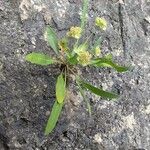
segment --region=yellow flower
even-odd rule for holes
[[[72,37],[78,39],[82,36],[81,35],[82,29],[79,27],[71,27],[69,32],[66,34],[70,37]]]
[[[107,26],[107,22],[104,18],[96,17],[95,21],[95,25],[99,27],[103,30],[106,30]]]
[[[68,51],[68,49],[69,49],[67,45],[68,45],[68,44],[66,40],[67,39],[63,39],[59,41],[58,44],[59,47],[61,51],[66,52],[64,51]]]
[[[98,45],[95,49],[95,55],[98,56],[101,54],[101,50]]]
[[[82,52],[78,53],[78,55],[77,59],[81,65],[85,66],[88,65],[91,59],[92,55],[87,51],[80,51]]]

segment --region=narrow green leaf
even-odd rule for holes
[[[25,56],[25,60],[30,62],[34,64],[43,65],[49,65],[54,63],[54,60],[49,57],[49,56],[42,53],[39,53],[33,52],[29,54],[28,54]]]
[[[45,135],[47,135],[52,132],[55,127],[57,122],[63,106],[63,103],[59,104],[56,100],[54,104],[49,118],[45,129]]]
[[[59,103],[63,103],[64,99],[65,99],[66,91],[66,84],[63,77],[63,76],[62,72],[58,77],[57,79],[56,88],[56,98],[58,102]]]
[[[50,27],[49,26],[47,27],[46,28],[44,35],[46,41],[48,42],[49,46],[51,46],[51,47],[57,55],[59,50],[58,44],[58,40],[54,30]]]
[[[108,67],[113,68],[119,72],[124,72],[129,70],[129,67],[127,67],[121,66],[115,63],[109,58],[110,59],[104,58],[100,58],[92,60],[90,64],[95,66],[98,67]]]
[[[93,86],[93,85],[90,84],[83,81],[81,81],[81,83],[83,86],[85,88],[89,90],[93,93],[104,98],[108,98],[111,99],[116,98],[119,96],[113,93],[108,92]]]

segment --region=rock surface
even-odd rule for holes
[[[87,68],[83,70],[83,76],[92,83],[103,88],[117,92],[121,95],[118,101],[106,101],[88,93],[87,94],[90,100],[93,112],[92,118],[89,118],[82,100],[73,82],[71,88],[70,101],[67,102],[55,131],[49,136],[45,137],[43,133],[45,125],[53,103],[55,99],[55,90],[54,86],[59,70],[55,65],[48,68],[32,65],[24,61],[24,56],[31,51],[38,51],[53,55],[44,41],[43,32],[47,23],[53,26],[60,37],[73,25],[80,24],[81,0],[13,0],[9,1],[5,0],[0,0],[0,119],[0,149],[3,150],[115,150],[150,150],[150,56],[150,0],[144,0],[91,0],[88,16],[90,23],[87,25],[86,36],[95,33],[102,37],[103,41],[102,44],[103,54],[112,53],[115,59],[122,64],[128,64],[132,65],[132,70],[126,73],[121,74],[109,69],[103,69]],[[93,25],[93,21],[96,16],[103,16],[107,20],[109,25],[106,32],[99,33]],[[93,36],[93,42],[95,37]]]

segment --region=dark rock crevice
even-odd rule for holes
[[[123,4],[119,3],[118,5],[118,9],[119,21],[120,29],[120,33],[122,44],[123,49],[124,53],[124,55],[125,57],[127,52],[126,43],[125,34],[126,30],[125,32],[124,19],[124,13],[123,12],[124,8]]]

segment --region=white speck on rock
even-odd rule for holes
[[[22,0],[22,2],[20,4],[19,9],[20,9],[22,13],[21,12],[20,16],[22,20],[26,20],[28,17],[27,9],[28,10],[30,6],[30,1],[28,0]]]
[[[55,3],[56,6],[54,11],[57,12],[57,18],[61,19],[61,20],[66,18],[66,12],[69,6],[69,2],[65,0],[66,1],[56,1],[56,5]]]
[[[46,111],[46,116],[49,116],[50,115],[50,111]]]
[[[128,82],[132,85],[135,85],[135,81],[136,80],[132,79]]]
[[[108,88],[107,84],[106,83],[102,83],[103,90],[107,90]]]
[[[32,45],[33,43],[33,48],[37,47],[34,45],[36,45],[36,41],[35,37],[32,37],[31,40]]]
[[[121,56],[121,55],[123,52],[124,51],[120,48],[116,49],[115,48],[114,52],[111,53],[115,56]]]
[[[95,134],[94,138],[94,142],[99,143],[99,144],[103,141],[100,133],[96,133],[98,134]]]
[[[123,121],[125,126],[133,131],[134,131],[134,125],[136,125],[136,121],[134,117],[134,116],[133,112],[132,114],[127,116],[128,117],[123,117]]]
[[[146,114],[150,114],[150,106],[149,104],[146,108],[145,112]]]
[[[144,17],[146,18],[144,19],[150,23],[150,16],[146,16],[148,17]]]
[[[104,101],[103,104],[98,106],[98,109],[106,109],[110,103],[109,101]]]
[[[140,112],[144,113],[142,114],[149,115],[150,113],[150,105],[144,106],[142,105],[140,109]]]
[[[29,13],[31,9],[33,12],[35,10],[39,12],[46,8],[46,6],[42,3],[40,1],[36,1],[36,2],[32,0],[22,0],[22,2],[20,4],[19,8],[21,12],[20,14],[21,20],[24,20],[29,19],[27,18],[31,15]]]
[[[17,142],[14,143],[14,144],[16,148],[21,148],[22,147],[21,144],[20,144]]]

